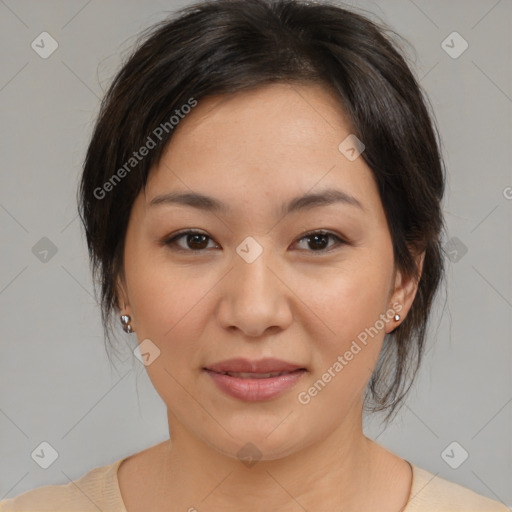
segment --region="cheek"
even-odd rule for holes
[[[125,264],[127,285],[130,292],[130,303],[134,318],[139,339],[148,338],[165,342],[166,337],[171,335],[187,315],[201,299],[205,292],[204,282],[205,278],[198,277],[199,271],[192,276],[190,271],[171,262],[167,249],[147,240],[140,234],[133,233],[127,239],[125,251]]]
[[[319,312],[322,320],[329,328],[321,331],[328,333],[324,336],[312,335],[315,342],[313,365],[313,372],[310,377],[297,391],[297,401],[304,412],[333,427],[358,403],[375,367],[385,334],[385,324],[378,317],[386,311],[385,300],[388,288],[388,283],[379,272],[371,272],[362,271],[354,266],[352,270],[332,281],[328,293],[317,294],[315,310]]]
[[[140,343],[149,338],[159,349],[159,356],[146,369],[155,388],[167,404],[187,403],[187,394],[181,386],[193,379],[206,360],[212,360],[213,356],[209,357],[209,353],[214,350],[205,338],[205,332],[214,312],[214,303],[209,299],[222,275],[211,270],[207,271],[206,266],[200,269],[198,265],[179,265],[171,262],[165,251],[152,249],[144,253],[139,248],[139,252],[133,252],[126,262],[128,283],[130,291],[130,300],[136,322],[136,335]],[[130,263],[132,272],[128,272]]]
[[[318,356],[317,363],[320,368],[328,368],[335,362],[338,356],[347,353],[352,369],[343,373],[349,374],[356,368],[373,368],[379,354],[384,337],[386,324],[380,316],[388,310],[387,302],[392,271],[392,258],[386,256],[386,251],[380,251],[379,258],[375,258],[375,250],[359,251],[358,257],[351,260],[342,268],[337,269],[331,275],[327,285],[309,294],[312,309],[321,321],[323,335],[318,336],[318,328],[311,327],[310,338],[315,340],[318,347],[316,352]]]
[[[177,342],[182,338],[185,332],[188,339],[196,339],[193,331],[199,332],[199,322],[197,316],[206,292],[212,285],[208,286],[207,277],[198,278],[191,277],[189,273],[167,266],[152,265],[152,268],[148,268],[132,281],[131,290],[133,291],[132,304],[139,337],[143,336],[154,340],[163,346]]]
[[[208,277],[199,273],[191,273],[165,262],[153,259],[151,264],[139,265],[136,272],[130,274],[131,279],[128,283],[131,293],[130,300],[136,322],[136,335],[140,343],[147,339],[151,340],[159,349],[159,356],[145,368],[155,388],[166,404],[173,404],[173,408],[190,406],[190,398],[181,386],[191,378],[191,371],[200,367],[201,343],[205,317],[204,307],[206,290],[213,286],[213,282],[208,285]],[[136,265],[136,257],[131,262]]]

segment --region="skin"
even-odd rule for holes
[[[145,369],[167,408],[170,439],[126,459],[119,469],[120,487],[128,512],[143,510],[255,511],[266,510],[326,510],[399,512],[406,504],[411,488],[411,466],[366,437],[362,431],[362,395],[377,360],[385,334],[399,324],[390,316],[383,327],[306,406],[297,401],[298,392],[305,391],[327,371],[364,329],[374,325],[381,315],[398,303],[402,322],[414,299],[418,283],[395,272],[391,237],[373,174],[361,157],[350,162],[337,147],[353,131],[335,96],[322,85],[273,84],[233,95],[205,97],[179,124],[161,160],[133,205],[126,237],[123,274],[117,282],[120,311],[129,315],[139,343],[148,338],[160,349],[160,355]],[[201,368],[232,357],[256,359],[273,356],[309,369],[295,386],[277,398],[251,404],[223,394]],[[308,192],[317,192],[333,187],[357,197],[365,210],[338,202],[282,216],[281,204]],[[179,204],[148,205],[155,196],[173,191],[197,192],[217,198],[230,207],[228,212],[214,213]],[[248,235],[261,245],[263,253],[249,264],[235,250]],[[257,446],[262,458],[249,468],[236,455],[248,441]],[[348,243],[337,245],[335,237],[323,239],[329,246],[323,250],[304,234],[325,229]],[[172,247],[162,242],[185,228],[198,230],[210,237],[205,240],[182,237]]]

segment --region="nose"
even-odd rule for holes
[[[224,279],[220,290],[221,296],[220,302],[217,312],[219,321],[224,329],[238,330],[248,337],[257,338],[286,329],[292,322],[292,316],[291,302],[293,298],[293,292],[288,288],[284,274],[270,254],[270,249],[265,248],[261,254],[253,261],[247,260],[237,254],[234,255],[233,262],[234,266]]]

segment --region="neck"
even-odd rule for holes
[[[162,444],[161,471],[162,487],[177,510],[243,510],[249,512],[261,510],[261,497],[265,503],[265,508],[283,512],[299,510],[299,506],[309,510],[329,509],[336,510],[342,503],[343,510],[360,510],[368,504],[368,495],[379,487],[377,475],[381,472],[377,467],[384,450],[363,435],[360,411],[354,411],[343,424],[314,444],[304,447],[285,457],[272,460],[261,459],[251,465],[245,464],[236,458],[228,456],[209,446],[193,435],[172,415],[168,414],[171,439]]]

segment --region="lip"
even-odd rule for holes
[[[267,400],[281,395],[294,386],[307,371],[303,366],[272,358],[257,360],[249,360],[241,358],[236,358],[217,363],[204,368],[205,373],[210,376],[220,390],[232,397],[251,402]],[[269,373],[281,373],[281,375],[263,377],[260,375]],[[224,372],[239,374],[248,374],[250,375],[229,375]],[[252,378],[250,374],[255,374]]]
[[[222,361],[206,367],[206,369],[220,373],[225,372],[262,373],[285,372],[290,372],[304,367],[300,365],[291,363],[275,358],[268,358],[257,360],[250,360],[243,358],[234,358],[228,360]]]

